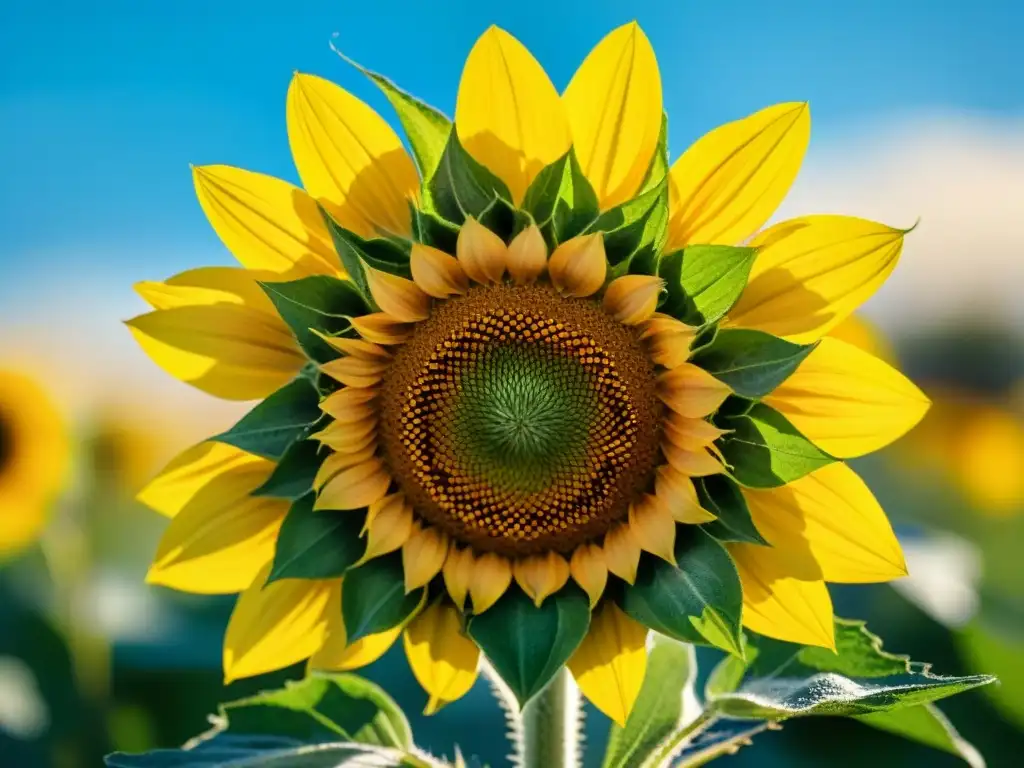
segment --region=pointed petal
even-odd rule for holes
[[[680,448],[670,442],[663,442],[662,451],[670,465],[678,471],[691,477],[703,477],[723,472],[723,465],[708,450],[703,448],[691,451]]]
[[[469,691],[476,679],[480,653],[476,645],[462,631],[460,615],[456,608],[441,601],[429,606],[410,623],[404,636],[406,654],[414,675],[429,697],[424,714],[433,714],[446,704],[460,698]]]
[[[465,293],[469,287],[469,280],[456,258],[438,249],[425,245],[414,243],[411,250],[410,263],[413,280],[425,293],[435,298],[444,299],[453,295]]]
[[[912,382],[887,363],[843,341],[825,337],[791,376],[765,398],[765,402],[778,410],[815,445],[839,458],[853,458],[879,450],[904,435],[920,422],[930,406],[930,401]]]
[[[748,628],[766,636],[790,642],[835,649],[831,598],[823,580],[817,579],[800,579],[793,575],[791,563],[784,553],[769,547],[747,544],[729,544],[728,549],[736,564],[740,576],[743,592],[743,624]]]
[[[351,318],[352,327],[365,339],[383,345],[395,345],[404,343],[413,333],[413,325],[395,319],[382,312]]]
[[[664,422],[665,431],[670,441],[675,445],[683,449],[692,451],[709,446],[716,440],[730,431],[720,429],[704,419],[695,419],[684,417],[672,412]]]
[[[548,263],[548,269],[552,282],[558,291],[564,295],[574,297],[585,297],[596,293],[604,283],[607,270],[607,263],[602,232],[572,238],[560,244],[555,250]]]
[[[597,544],[581,544],[574,550],[570,563],[570,572],[572,577],[588,595],[592,609],[596,606],[604,592],[608,577],[608,571],[603,548]]]
[[[389,361],[370,361],[354,357],[343,357],[325,363],[320,366],[322,372],[339,382],[351,388],[369,388],[376,392],[376,387],[380,382],[390,365]]]
[[[326,616],[333,612],[340,613],[340,579],[322,580],[287,579],[265,584],[271,565],[269,561],[249,588],[240,595],[230,619],[225,636],[223,656],[225,683],[283,668],[309,657],[322,646],[326,633]]]
[[[174,517],[202,493],[200,501],[222,498],[244,498],[266,481],[276,465],[272,462],[223,443],[206,441],[187,449],[173,459],[136,495],[139,502],[168,517]]]
[[[320,407],[323,412],[340,421],[357,421],[373,415],[376,410],[376,406],[373,402],[378,393],[373,389],[345,387],[334,392],[321,401]]]
[[[674,551],[676,530],[675,522],[672,515],[667,507],[658,503],[656,496],[646,495],[639,501],[632,504],[629,510],[629,526],[634,538],[642,549],[663,559],[674,566],[676,562]]]
[[[882,509],[866,484],[845,464],[835,462],[781,488],[761,490],[743,489],[754,523],[766,540],[782,552],[809,553],[817,562],[826,581],[845,583],[866,583],[887,581],[905,576],[907,571],[901,548]]]
[[[583,694],[600,710],[620,726],[624,726],[639,693],[646,669],[646,628],[623,613],[614,603],[606,602],[593,615],[588,633],[568,662],[568,666]]]
[[[606,289],[603,301],[603,309],[624,325],[638,325],[650,319],[654,314],[664,282],[660,277],[647,275],[626,275],[613,280]]]
[[[455,115],[455,123],[460,141],[471,155],[506,183],[513,197],[510,203],[519,204],[531,182],[542,169],[566,153],[571,145],[570,132],[558,94],[542,67],[519,41],[500,28],[492,26],[478,39],[467,58],[459,86]]]
[[[425,527],[416,523],[408,540],[402,550],[402,555],[406,593],[425,585],[442,571],[449,549],[449,541],[447,535],[435,527]]]
[[[370,417],[356,421],[333,421],[324,429],[311,435],[311,439],[315,439],[335,450],[343,452],[357,451],[368,445],[376,439],[377,421],[376,415],[371,415]]]
[[[817,215],[781,222],[758,235],[750,244],[760,249],[751,271],[749,282],[737,304],[729,313],[728,325],[761,330],[800,343],[810,343],[822,337],[856,310],[883,284],[895,267],[902,249],[905,231],[854,217],[827,215]]]
[[[532,283],[540,277],[546,268],[548,255],[547,246],[539,229],[536,224],[531,224],[515,237],[508,246],[506,257],[508,272],[516,284],[525,284]]]
[[[713,521],[716,517],[701,506],[693,483],[689,476],[669,465],[663,465],[657,469],[655,484],[655,496],[677,522],[687,524],[700,524]]]
[[[609,571],[630,584],[635,582],[641,552],[641,548],[629,524],[621,524],[608,531],[605,536],[603,546],[606,564]]]
[[[412,508],[407,504],[403,494],[397,493],[385,497],[370,504],[366,522],[366,549],[358,564],[391,552],[403,547],[412,535],[414,522]]]
[[[409,202],[417,198],[420,180],[414,165],[398,136],[385,121],[368,106],[333,83],[312,75],[295,73],[288,91],[286,112],[289,141],[298,173],[308,193],[318,200],[341,226],[363,237],[372,237],[385,232],[407,237],[412,233]]]
[[[374,343],[365,340],[342,337],[332,337],[313,329],[316,335],[335,350],[344,355],[355,357],[366,361],[379,364],[391,360],[391,354],[384,348]]]
[[[458,262],[470,279],[477,283],[486,284],[501,281],[508,258],[507,247],[500,237],[481,224],[473,216],[468,216],[461,229],[457,241],[456,249]]]
[[[521,588],[534,602],[539,608],[545,598],[561,589],[569,579],[570,573],[569,563],[558,553],[551,551],[544,554],[525,557],[515,561],[513,567],[514,577]]]
[[[633,22],[613,30],[591,52],[574,75],[563,96],[563,101],[572,131],[573,143],[583,171],[594,187],[603,210],[627,201],[637,193],[652,159],[659,139],[663,113],[661,79],[654,52],[647,38],[637,24]]]
[[[315,503],[315,509],[346,510],[361,509],[384,497],[391,482],[391,477],[379,458],[374,457],[363,463],[341,471],[324,486]]]
[[[859,315],[853,314],[848,317],[830,330],[828,336],[847,343],[894,366],[898,365],[897,356],[889,340],[878,326]]]
[[[680,415],[689,418],[703,418],[716,410],[731,392],[727,385],[697,366],[687,363],[664,372],[658,376],[658,386],[660,399],[671,409]]]
[[[329,616],[327,637],[323,645],[312,657],[309,664],[311,669],[339,672],[358,669],[368,665],[382,657],[399,637],[404,629],[402,625],[374,634],[362,637],[354,643],[348,645],[339,609],[337,617]]]
[[[315,200],[298,187],[276,178],[228,166],[213,165],[193,168],[193,181],[199,202],[210,223],[222,241],[243,266],[285,275],[292,279],[315,274],[345,275],[322,216]]]
[[[691,346],[698,330],[675,319],[656,312],[649,321],[643,324],[641,338],[648,339],[648,347],[651,358],[656,364],[669,369],[680,366],[689,359]]]
[[[376,451],[377,447],[375,440],[371,440],[370,444],[352,453],[340,452],[331,453],[321,464],[313,483],[313,488],[318,491],[331,479],[343,470],[363,463],[371,458]]]
[[[504,593],[511,583],[512,579],[512,566],[508,559],[494,553],[484,553],[475,560],[469,584],[469,591],[472,602],[474,613],[482,613],[493,605]]]
[[[205,489],[190,500],[173,519],[161,539],[153,562],[146,577],[147,583],[199,594],[229,594],[242,591],[251,584],[265,564],[273,560],[278,531],[289,507],[289,502],[271,498],[232,494],[211,495]]]
[[[368,286],[373,298],[383,312],[400,322],[416,322],[424,320],[429,316],[430,297],[419,288],[413,281],[366,266],[365,270]]]
[[[266,280],[278,280],[280,276],[264,270],[243,269],[234,267],[203,267],[184,271],[164,281],[142,281],[135,284],[134,289],[152,307],[159,310],[198,305],[236,304],[274,316],[277,312],[272,303],[257,281]]]
[[[698,140],[673,165],[670,172],[670,218],[668,248],[673,249],[696,243],[733,245],[744,241],[767,221],[786,195],[800,168],[810,136],[810,113],[806,103],[783,103],[764,109],[745,118],[719,127]]]
[[[475,563],[473,553],[469,547],[462,549],[451,543],[443,568],[443,575],[447,591],[460,611],[464,610],[466,598],[468,594]]]

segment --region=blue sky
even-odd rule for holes
[[[479,33],[492,21],[508,29],[532,50],[561,89],[590,47],[611,28],[636,16],[658,51],[675,153],[707,129],[778,100],[810,100],[817,139],[878,116],[933,109],[1015,116],[1024,114],[1023,8],[1015,0],[968,2],[953,0],[860,0],[854,2],[695,0],[568,3],[555,0],[517,0],[511,3],[365,1],[297,2],[172,1],[5,2],[0,13],[0,146],[0,309],[22,293],[13,277],[66,281],[89,278],[116,293],[141,278],[156,278],[201,262],[228,261],[193,198],[187,164],[229,163],[295,180],[285,137],[284,93],[295,68],[331,77],[391,116],[378,92],[327,48],[333,32],[345,52],[450,113],[464,57]]]

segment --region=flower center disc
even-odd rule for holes
[[[630,502],[647,487],[657,459],[659,407],[654,384],[654,370],[633,329],[619,324],[591,300],[562,298],[546,285],[518,286],[475,287],[468,294],[442,303],[398,352],[383,387],[382,442],[392,472],[421,515],[454,537],[479,549],[517,556],[554,549],[565,552],[605,532],[611,523],[625,515]]]

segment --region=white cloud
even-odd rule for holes
[[[892,278],[866,308],[889,329],[908,330],[976,315],[1024,326],[1024,302],[1019,298],[1024,281],[1024,119],[942,114],[920,114],[850,127],[843,131],[817,136],[796,185],[780,212],[780,218],[814,212],[853,214],[907,228],[920,218],[920,225],[906,239],[903,257]]]

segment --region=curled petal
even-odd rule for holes
[[[443,575],[447,591],[459,610],[464,610],[466,598],[469,590],[474,569],[475,560],[470,548],[459,548],[452,542],[443,567]]]
[[[670,465],[663,465],[657,469],[655,484],[655,496],[677,522],[687,524],[700,524],[712,521],[716,517],[701,506],[691,477]]]
[[[424,320],[429,316],[430,304],[430,297],[425,293],[411,280],[366,266],[365,271],[368,286],[374,300],[384,313],[401,322],[416,322]]]
[[[434,527],[424,527],[416,524],[411,535],[403,548],[402,555],[405,578],[405,588],[407,593],[425,585],[442,570],[449,550],[449,541],[447,535]]]
[[[544,554],[529,556],[515,561],[513,568],[515,579],[522,589],[539,608],[545,598],[562,588],[568,580],[570,573],[569,563],[558,553],[551,551]]]
[[[353,327],[362,338],[380,345],[395,345],[404,343],[413,333],[413,325],[395,319],[383,312],[357,317],[352,317],[351,322]]]
[[[440,601],[429,606],[413,619],[405,631],[404,642],[407,657],[415,677],[428,694],[429,698],[424,714],[433,714],[446,704],[459,698],[469,691],[476,679],[480,654],[479,647],[463,633],[460,613],[454,606]]]
[[[690,451],[694,451],[711,445],[715,440],[728,433],[728,430],[719,429],[704,419],[687,418],[672,412],[664,423],[665,433],[670,442],[680,448]]]
[[[367,540],[366,549],[359,562],[361,563],[396,550],[406,544],[413,532],[413,519],[412,508],[405,501],[404,494],[394,493],[370,504],[364,529]]]
[[[314,330],[316,335],[335,350],[345,355],[375,363],[380,363],[391,359],[391,354],[384,348],[374,343],[365,340],[342,337],[333,337]]]
[[[378,393],[374,388],[362,388],[344,387],[326,397],[320,404],[321,410],[339,421],[348,421],[361,420],[367,413],[371,413],[377,409],[373,403]]]
[[[484,553],[475,560],[469,584],[469,591],[475,613],[482,613],[494,604],[504,593],[512,581],[512,566],[508,559],[494,553]]]
[[[723,467],[719,460],[704,448],[691,451],[680,448],[671,443],[663,443],[662,450],[670,465],[678,471],[692,477],[702,477],[723,472]]]
[[[314,509],[348,510],[361,509],[384,497],[392,479],[380,459],[373,457],[362,463],[339,472],[322,489],[315,503]]]
[[[425,245],[414,243],[411,250],[410,263],[413,280],[423,291],[434,298],[445,299],[452,295],[465,293],[469,287],[468,278],[456,258],[438,249]]]
[[[570,563],[570,572],[572,577],[588,595],[592,609],[596,606],[603,593],[607,583],[608,571],[603,548],[595,544],[587,543],[579,546],[574,550]]]
[[[626,275],[613,280],[606,289],[603,301],[603,308],[617,320],[626,325],[638,325],[650,319],[655,311],[664,282],[660,277],[647,275]]]
[[[667,561],[672,565],[676,564],[674,552],[676,528],[674,519],[667,507],[660,504],[655,496],[647,495],[643,499],[632,504],[629,511],[629,525],[634,537],[641,548]]]
[[[342,471],[363,463],[372,457],[377,448],[375,440],[371,440],[369,445],[364,446],[352,452],[335,452],[330,454],[321,464],[316,474],[313,484],[313,488],[318,491],[332,478]]]
[[[621,524],[608,531],[605,537],[603,546],[606,564],[609,571],[630,584],[635,582],[641,551],[640,545],[628,524]]]
[[[531,224],[519,234],[509,244],[506,258],[508,271],[516,284],[525,284],[534,282],[542,275],[547,265],[547,246],[539,229],[536,224]]]
[[[714,412],[731,392],[730,388],[709,373],[694,365],[686,363],[660,374],[657,379],[659,396],[668,407],[680,415],[689,418],[702,418]]]
[[[359,421],[333,421],[324,429],[311,435],[311,439],[317,440],[333,449],[348,453],[360,450],[375,440],[377,425],[376,415],[371,415],[370,417]]]
[[[479,284],[497,283],[501,281],[508,258],[507,247],[500,237],[481,224],[470,215],[463,224],[457,240],[456,249],[458,262],[470,279]]]
[[[548,263],[548,269],[552,282],[557,290],[564,295],[575,297],[585,297],[596,293],[604,283],[607,270],[607,263],[602,232],[574,237],[564,242],[556,248]]]

